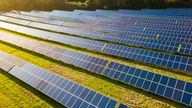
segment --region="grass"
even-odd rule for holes
[[[14,46],[0,42],[0,50],[2,50],[18,57],[37,65],[46,69],[53,72],[70,79],[78,83],[101,93],[114,99],[118,101],[126,104],[132,107],[162,108],[172,108],[176,107],[179,108],[183,108],[187,106],[185,106],[180,104],[172,101],[152,94],[135,88],[131,86],[126,85],[119,82],[99,75],[93,74],[87,71],[68,65],[62,63],[43,56],[26,50],[24,50]],[[109,60],[114,61],[132,66],[143,69],[148,70],[165,75],[183,80],[191,82],[192,81],[192,77],[190,75],[182,74],[175,72],[152,67],[129,61],[120,59],[114,57],[108,56],[102,54],[90,52],[83,50],[74,48],[67,46],[57,44],[45,41],[42,42],[44,42],[61,47],[75,51],[82,53],[88,54],[94,56],[103,58]],[[35,96],[39,97],[39,93],[38,94],[34,94],[31,96]],[[47,99],[48,98],[42,98],[39,100],[43,101]],[[5,104],[9,98],[5,98],[4,100]],[[23,88],[28,88],[26,84]],[[5,96],[9,97],[9,93]],[[25,98],[25,100],[30,100],[27,98]],[[31,104],[27,104],[31,107]],[[21,35],[16,34],[20,37]],[[59,107],[52,105],[57,108]],[[1,85],[6,85],[2,83]],[[47,106],[50,107],[52,106]]]

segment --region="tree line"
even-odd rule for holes
[[[47,11],[56,9],[60,10],[64,10],[83,9],[120,9],[118,8],[127,9],[134,9],[153,8],[169,8],[173,7],[180,8],[188,7],[192,8],[192,0],[1,0],[0,5],[0,11],[20,10],[25,10],[23,11],[32,10],[45,10]]]

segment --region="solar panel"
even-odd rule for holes
[[[162,18],[157,20],[157,18],[155,19],[158,24],[158,20],[160,20],[162,20],[162,21],[160,22],[164,21],[168,21],[166,22],[169,23],[175,21],[175,20],[170,19],[172,20],[168,19],[170,21],[164,20],[161,19],[164,19]],[[80,18],[79,16],[78,18]],[[93,16],[92,18],[94,18]],[[151,21],[150,19],[149,21]],[[33,15],[32,14],[32,16],[33,16]],[[24,17],[24,16],[23,15],[23,17]],[[37,17],[37,16],[36,15],[36,17]],[[77,18],[77,17],[76,16],[76,18]],[[70,18],[70,20],[71,20],[71,19]],[[182,19],[181,18],[181,20],[182,20]],[[153,21],[153,20],[152,19],[152,21]]]
[[[190,44],[182,43],[181,46],[181,48],[179,52],[181,52],[183,54],[187,54],[192,55],[192,44]]]
[[[108,77],[139,88],[143,90],[149,91],[155,94],[157,94],[186,105],[191,106],[192,92],[190,88],[191,83],[182,81],[172,78],[165,76],[164,76],[150,72],[132,67],[113,62],[108,61],[100,58],[90,56],[83,54],[77,53],[72,51],[66,50],[45,44],[42,43],[41,45],[33,50],[34,52],[39,53],[57,60],[59,60],[65,63],[88,70],[88,71],[107,76]],[[0,39],[4,41],[12,39],[16,41],[17,41],[17,46],[22,47],[26,49],[28,49],[27,44],[31,44],[30,43],[28,39],[24,39],[20,41],[18,37],[14,38],[15,37],[9,37],[8,35],[3,38]],[[160,83],[160,79],[164,77],[168,79],[166,83]],[[184,82],[185,87],[181,88],[179,87],[181,87]],[[178,91],[181,95],[177,96]],[[163,90],[166,93],[161,94]],[[166,82],[166,79],[161,80]],[[136,82],[140,80],[142,81],[138,82]],[[137,87],[135,85],[138,83]],[[163,88],[159,87],[163,86]],[[179,82],[178,84],[176,83]]]
[[[54,25],[62,25],[63,23],[63,21],[57,21],[50,19],[40,18],[28,16],[23,15],[19,14],[9,13],[5,13],[7,14],[3,14],[1,15],[8,16],[14,18],[23,19],[27,19],[29,21],[34,21],[46,23],[52,23]]]
[[[136,61],[175,70],[186,72],[184,73],[192,72],[192,35],[191,33],[192,13],[190,9],[166,9],[159,10],[151,9],[145,9],[141,10],[117,10],[119,11],[100,10],[92,11],[76,10],[72,12],[63,11],[41,12],[36,11],[28,12],[20,12],[16,11],[12,13],[1,13],[0,18],[0,28],[28,35],[34,37],[85,49],[119,57],[125,58]],[[84,69],[94,73],[99,74],[137,88],[166,98],[188,106],[192,108],[192,83],[162,75],[121,64],[100,58],[95,57],[69,50],[28,39],[19,37],[5,33],[0,33],[0,41],[23,48],[70,65]],[[74,108],[79,107],[110,107],[127,108],[129,107],[121,103],[119,104],[114,100],[93,91],[69,80],[48,72],[38,67],[0,51],[0,69],[4,70],[28,84],[65,106]],[[65,34],[70,34],[76,36],[63,35]]]
[[[122,38],[120,38],[119,39],[117,35],[104,35],[103,37],[102,35],[102,40],[105,40],[117,42],[127,44],[144,47],[155,49],[163,50],[173,52],[177,52],[179,45],[179,43],[169,42],[168,41],[166,42],[154,40],[144,39],[140,38],[136,38],[120,35],[118,35]],[[67,28],[63,28],[62,26],[62,31],[68,32],[69,33],[73,32],[73,29]],[[101,38],[100,37],[99,33],[97,36],[98,37],[94,36],[90,36],[95,38],[99,37],[97,38]],[[39,25],[36,27],[41,27],[41,25]],[[87,33],[83,31],[82,31],[81,33]],[[59,32],[61,30],[60,28]],[[85,35],[83,34],[82,34],[80,35]]]
[[[120,27],[115,27],[116,24],[110,26],[113,26],[108,28],[110,29],[103,27],[98,27],[98,30],[104,31],[103,30],[106,32],[109,32],[110,34],[110,32],[118,34],[118,33],[124,35],[137,36],[141,36],[139,37],[145,38],[156,39],[157,35],[159,35],[158,38],[159,36],[158,40],[165,41],[166,41],[166,38],[170,38],[171,40],[169,41],[182,42],[191,42],[191,36],[190,30],[183,29],[182,31],[182,29],[178,30],[179,29],[178,27],[174,29],[170,27],[167,27],[167,28],[163,25],[157,27],[159,28],[155,28],[156,25],[150,27],[145,25],[140,25],[133,27],[124,26]],[[189,40],[185,39],[187,38],[190,38]],[[187,27],[182,27],[185,28]],[[152,25],[151,23],[150,25]],[[174,39],[173,37],[174,35]]]
[[[118,108],[127,108],[129,107],[123,104],[120,104]]]
[[[178,70],[182,70],[186,72],[190,72],[191,70],[192,62],[189,62],[192,58],[178,55],[167,54],[165,53],[154,51],[146,50],[135,48],[128,47],[117,45],[107,44],[103,50],[103,52],[108,53],[106,54],[118,55],[118,56],[127,58],[143,62],[153,64],[164,67],[171,68]]]
[[[142,11],[142,12],[149,13],[160,13],[158,14],[169,16],[167,15],[174,16],[187,16],[191,17],[192,16],[191,12],[187,11],[183,12],[185,11],[178,11],[164,10],[153,10],[145,9],[143,10]]]
[[[41,30],[29,28],[28,27],[18,26],[18,28],[14,31],[20,31],[20,33],[27,35],[33,36],[37,36],[37,35],[42,38],[45,39],[50,38],[48,37],[52,34],[49,32],[45,32]]]
[[[139,38],[131,37],[126,35],[114,34],[106,34],[102,35],[102,33],[96,32],[88,32],[84,30],[70,28],[57,26],[53,25],[46,24],[34,22],[32,22],[28,25],[29,24],[25,24],[28,26],[35,27],[48,30],[59,32],[67,33],[72,34],[76,34],[88,37],[97,39],[106,40],[108,41],[121,43],[131,45],[142,47],[150,48],[155,49],[167,51],[173,52],[177,52],[179,45],[179,43],[164,41],[166,42],[162,41],[149,39]],[[178,40],[178,41],[183,39],[180,38],[174,37],[167,37],[161,36],[159,37],[156,33],[156,37],[154,38],[168,39],[173,41]],[[192,40],[188,39],[190,37],[184,39],[186,39],[190,42]],[[13,22],[16,23],[18,22]]]
[[[5,14],[1,14],[3,15],[11,17],[14,17],[12,18],[16,17],[20,19],[22,19],[22,16],[18,15],[20,14],[8,13],[3,13]],[[39,18],[27,16],[25,16],[25,18],[31,20],[38,21]]]
[[[49,12],[41,11],[33,11],[29,12],[23,11],[18,11],[20,12],[16,14],[19,14],[29,16],[33,16],[43,18],[49,18],[48,13],[49,15]]]
[[[113,108],[118,107],[117,103],[116,101],[96,92],[67,79],[59,76],[55,74],[48,72],[45,70],[27,62],[21,61],[25,63],[19,66],[15,64],[11,61],[0,58],[0,63],[4,62],[4,65],[1,65],[0,69],[2,69],[19,79],[33,87],[56,101],[69,108],[78,108],[76,107],[83,108],[98,108],[96,107],[103,108]],[[0,51],[0,54],[6,55],[8,57],[16,59],[20,62],[21,60],[14,57],[5,53]],[[7,66],[12,67],[8,69],[7,71]],[[119,107],[123,106],[121,104]],[[124,106],[126,107],[128,108],[128,106]]]
[[[141,11],[131,10],[123,10],[121,8],[118,12],[120,13],[127,14],[142,15],[146,15],[151,16],[149,15],[162,16],[172,16],[176,17],[174,16],[179,17],[180,16],[191,17],[192,16],[189,12],[189,14],[177,11],[178,12],[172,12],[163,10],[163,11],[158,10],[160,11],[156,10],[155,11],[153,10],[145,10]]]
[[[142,17],[149,18],[154,18],[156,19],[166,21],[164,20],[165,18],[174,19],[172,18],[177,19],[183,19],[181,18],[186,19],[190,19],[190,17],[182,16],[171,16],[159,15],[154,15],[158,13],[156,13],[152,15],[150,14],[151,12],[147,14],[143,14],[139,11],[128,10],[128,12],[121,12],[123,11],[116,12],[102,11],[104,10],[100,11],[99,14],[101,14],[105,16],[107,15],[108,17],[106,18],[112,18],[110,17],[114,18],[113,17],[119,18],[126,17],[134,16],[135,17],[139,17],[144,18]],[[170,24],[168,20],[167,24]],[[156,23],[155,21],[154,23]],[[183,18],[184,17],[186,18]],[[171,20],[170,21],[171,23]]]
[[[70,36],[61,34],[53,33],[45,31],[34,29],[26,27],[21,27],[23,26],[19,27],[16,31],[17,32],[28,35],[35,37],[36,37],[49,40],[65,44],[74,46],[84,48],[93,50],[100,51],[104,45],[106,43],[98,41],[97,41],[86,39]]]
[[[97,37],[95,36],[90,36],[92,37],[104,40],[106,40],[116,42],[132,45],[143,47],[145,47],[155,49],[163,50],[173,52],[177,52],[179,45],[179,43],[169,42],[165,42],[161,41],[153,40],[138,38],[131,37],[127,36],[119,35],[119,39],[117,35],[105,35],[101,37],[100,35],[102,34],[98,34]],[[60,30],[60,27],[58,26],[51,25],[39,23],[33,23],[33,21],[30,25],[30,26],[45,29],[59,31],[61,30],[69,33],[71,33],[71,29],[72,30],[74,29],[67,28],[63,28],[63,26]],[[23,27],[20,31],[20,29],[16,30],[18,31],[23,33],[23,31],[29,31],[27,30]],[[32,32],[26,32],[30,35],[34,35],[35,31],[33,34],[32,30],[34,29],[29,30]],[[48,32],[45,32],[45,35],[50,35],[46,33]],[[81,33],[82,33],[86,33],[82,31]],[[40,30],[37,31],[41,32]],[[39,33],[42,34],[44,33]],[[45,37],[47,36],[42,36]],[[25,32],[24,34],[26,34]],[[35,35],[37,35],[36,33]],[[84,34],[80,34],[82,35]],[[76,32],[77,34],[77,31]]]
[[[60,17],[69,17],[72,13],[73,12],[64,11],[56,10],[52,10],[54,11],[50,12],[50,15]]]
[[[124,64],[120,64],[113,62],[112,61],[109,65],[109,66],[105,72],[104,75],[111,78],[122,82],[140,89],[151,92],[153,93],[164,97],[178,102],[189,106],[192,106],[192,83],[188,82],[187,82],[173,78],[150,72],[132,67],[123,65]]]
[[[192,71],[191,69],[192,63],[187,61],[190,61],[192,58],[187,57],[178,55],[174,55],[161,52],[153,51],[137,48],[119,45],[113,44],[109,44],[107,43],[90,40],[73,37],[62,35],[52,33],[35,29],[24,27],[22,27],[15,30],[21,33],[33,36],[38,37],[45,39],[62,43],[79,47],[88,49],[89,50],[97,51],[108,54],[126,58],[135,60],[159,66],[164,67],[171,69],[179,70],[185,72],[190,72]],[[159,48],[162,48],[160,45]]]
[[[17,19],[9,17],[6,17],[8,18],[4,21],[12,22],[23,25],[27,25],[31,23],[30,21]]]
[[[0,69],[7,71],[8,71],[15,65],[4,63],[6,62],[0,59]]]
[[[173,19],[169,18],[171,20],[165,22],[165,20],[168,20],[162,17],[161,18],[155,17],[156,19],[158,19],[158,20],[162,20],[162,21],[155,21],[153,23],[157,24],[157,23],[162,24],[163,22],[162,21],[164,21],[165,23],[164,24],[167,24],[171,22],[172,23],[173,22]],[[181,23],[181,21],[180,20],[184,20],[180,18],[179,21]],[[190,23],[185,23],[185,26],[186,24],[189,24],[190,27]],[[153,20],[149,20],[149,21],[153,21],[154,19]],[[157,26],[154,26],[154,27],[157,27]],[[165,29],[165,30],[168,30],[168,29]],[[134,20],[135,18],[133,18]],[[142,19],[143,21],[144,19]],[[131,22],[133,22],[132,20]],[[108,19],[110,19],[108,18]],[[23,16],[24,17],[24,16]],[[148,18],[148,17],[147,18]],[[71,19],[71,18],[70,18]],[[163,20],[162,19],[163,19]],[[186,19],[185,20],[186,20]],[[120,20],[121,21],[121,20]],[[160,23],[159,23],[160,22]],[[175,22],[174,22],[175,23]]]
[[[9,17],[1,16],[0,14],[0,18],[1,20],[5,20]]]
[[[0,27],[4,29],[6,29],[14,31],[16,30],[18,26],[16,25],[11,24],[7,23],[2,23],[4,22],[0,23]]]
[[[97,17],[98,15],[93,12],[95,11],[91,11],[79,10],[74,10],[73,13],[74,14],[86,16],[93,16]]]
[[[189,34],[187,34],[181,30],[179,31],[182,32],[183,33],[177,33],[176,34],[173,30],[175,30],[178,31],[178,27],[180,28],[185,28],[187,27],[182,27],[180,23],[179,26],[175,28],[173,29],[172,31],[172,27],[171,28],[169,24],[168,27],[168,29],[166,28],[167,26],[163,26],[166,24],[167,25],[168,22],[173,21],[172,20],[165,22],[165,24],[162,24],[162,21],[156,21],[155,24],[157,24],[157,22],[160,22],[161,26],[156,25],[152,26],[154,24],[153,23],[155,22],[151,23],[142,24],[138,26],[137,25],[135,29],[132,30],[137,30],[141,25],[141,27],[144,26],[145,28],[149,27],[145,25],[147,24],[153,27],[150,28],[155,30],[149,30],[148,33],[146,29],[145,32],[143,32],[143,28],[139,33],[138,31],[134,32],[130,31],[130,29],[124,29],[127,28],[129,25],[131,28],[130,23],[125,27],[123,27],[124,31],[120,30],[121,35],[124,32],[130,35],[133,35],[138,36],[136,35],[145,36],[151,36],[155,37],[158,34],[165,33],[167,34],[163,35],[160,36],[163,37],[159,39],[164,40],[166,40],[166,37],[167,37],[171,36],[170,39],[170,40],[175,41],[181,42],[182,41],[187,42],[189,41],[185,38],[186,36],[191,35],[189,29]],[[108,30],[110,29],[105,29],[105,28],[103,25],[102,28],[97,28],[97,27],[95,28],[94,26],[94,29],[107,30]],[[122,29],[118,27],[118,28],[112,29],[109,30],[111,31],[113,31],[117,32],[118,29],[120,29]],[[117,26],[115,25],[117,24],[113,24],[113,26],[111,24],[110,28],[113,27]],[[27,18],[25,18],[24,14],[23,16],[21,17],[27,20],[29,19]],[[38,22],[40,21],[44,21],[43,19],[39,19]],[[135,21],[130,20],[132,21],[128,21],[132,23]],[[50,23],[53,21],[48,21],[50,22],[46,22],[46,23]],[[155,32],[152,35],[151,31]],[[172,37],[174,34],[174,38],[172,40]],[[175,36],[177,36],[177,39],[175,39]],[[142,19],[142,23],[143,21],[145,19]],[[171,34],[169,33],[167,32],[171,32]],[[182,34],[183,36],[179,36]],[[123,25],[125,23],[124,21]],[[158,30],[159,32],[156,31]],[[166,36],[165,37],[164,37],[162,36]],[[37,21],[36,19],[35,21]],[[127,20],[126,22],[128,22]],[[137,20],[136,22],[138,22]],[[179,22],[181,23],[181,21]],[[174,24],[173,28],[174,26],[175,26]],[[188,27],[190,27],[189,25]],[[183,37],[184,35],[185,37]],[[140,21],[139,22],[140,24]]]
[[[129,45],[137,46],[141,47],[154,49],[166,51],[173,52],[177,52],[179,45],[179,43],[174,42],[162,41],[151,39],[137,38],[124,35],[116,35],[104,34],[104,36],[102,36],[102,40],[113,41],[111,42],[116,42]]]
[[[51,25],[40,23],[31,22],[29,25],[29,26],[43,28],[41,29],[46,28],[48,30],[57,31],[61,28],[59,27],[61,26]]]
[[[44,55],[49,57],[53,57],[53,59],[56,59],[64,62],[65,63],[71,64],[75,66],[77,66],[90,71],[97,73],[102,73],[104,69],[105,66],[107,65],[108,61],[106,60],[94,57],[83,54],[78,53],[73,51],[67,50],[63,50],[65,49],[55,47],[50,45],[45,44],[31,40],[19,37],[7,35],[5,34],[4,36],[0,36],[0,40],[16,45],[20,47],[25,48],[29,50],[31,50],[31,49],[36,52]],[[34,44],[31,44],[32,43]],[[60,53],[61,52],[63,53]]]

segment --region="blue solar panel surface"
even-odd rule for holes
[[[187,42],[191,42],[190,37],[190,31],[188,37],[180,36],[178,37],[184,37],[182,38],[175,37],[174,33],[172,37],[168,37],[166,34],[156,33],[153,35],[155,36],[154,39],[149,39],[141,38],[133,36],[131,36],[131,37],[124,34],[113,34],[94,32],[87,31],[80,29],[78,31],[78,29],[63,27],[53,25],[45,24],[34,22],[33,22],[29,24],[23,24],[25,25],[33,27],[37,27],[38,28],[59,32],[67,33],[72,34],[79,35],[87,37],[92,38],[109,41],[111,42],[115,42],[124,44],[137,46],[142,47],[155,49],[160,50],[173,52],[177,52],[178,46],[179,48],[179,43],[178,43],[174,41],[178,40],[178,42],[182,41]],[[20,20],[16,19],[19,21],[13,21],[9,19],[11,18],[5,19],[3,17],[3,20],[10,21],[18,24],[20,23],[16,23],[20,21]],[[173,42],[167,41],[163,41],[160,39],[166,40],[170,40]],[[182,35],[185,33],[179,33]],[[156,40],[158,38],[161,40]],[[149,31],[153,31],[155,30],[151,30]],[[145,29],[145,26],[144,28],[141,29]],[[125,31],[127,30],[122,30]],[[184,52],[179,52],[182,53]],[[15,18],[14,20],[16,20]],[[180,31],[182,31],[181,29]],[[138,32],[137,30],[136,32]],[[149,36],[148,34],[147,36]],[[174,35],[174,39],[173,37]],[[185,52],[184,54],[186,54]]]
[[[187,72],[191,72],[191,69],[192,63],[190,62],[192,58],[186,57],[179,55],[174,55],[161,52],[153,51],[137,48],[119,45],[107,43],[96,41],[78,38],[59,34],[53,33],[48,32],[30,28],[17,26],[19,27],[14,31],[21,33],[37,37],[66,44],[75,46],[88,49],[89,50],[97,51],[100,52],[117,56],[135,60],[151,64],[168,68],[182,71]],[[2,23],[2,27],[1,25],[0,27],[4,28],[4,25],[7,23]],[[10,29],[8,26],[7,29]]]
[[[34,65],[16,58],[6,53],[2,52],[0,52],[1,57],[0,58],[0,63],[4,62],[4,65],[1,65],[0,68],[8,72],[12,75],[28,84],[38,90],[50,97],[56,101],[69,108],[78,108],[76,107],[83,108],[114,108],[118,105],[116,101],[94,91],[84,87],[76,83],[65,78],[59,76],[55,74],[48,72],[45,70]],[[122,104],[118,106],[120,108],[124,107],[128,108],[128,106]],[[16,64],[16,62],[23,62],[19,64],[21,65]],[[14,59],[16,61],[14,61],[10,59]]]
[[[33,45],[33,51],[39,53],[57,60],[63,61],[64,62],[90,71],[91,72],[97,73],[122,82],[129,85],[133,86],[152,93],[168,98],[172,100],[177,101],[186,105],[191,106],[192,93],[191,88],[192,87],[190,82],[181,81],[177,79],[150,72],[132,67],[121,64],[98,58],[81,54],[55,47],[45,44],[33,41],[29,42],[29,41],[30,40],[22,38],[14,37],[13,36],[7,39],[8,35],[6,35],[6,39],[3,40],[17,46],[30,50],[31,50],[32,47],[28,45]],[[177,96],[177,93],[179,93],[182,95]],[[166,81],[166,82],[162,83],[159,82],[162,81]],[[56,51],[59,51],[63,53],[59,53]],[[168,81],[164,80],[167,78],[167,80]],[[38,45],[39,47],[35,46]],[[165,79],[160,78],[164,78],[165,76]],[[161,88],[159,87],[164,86]]]

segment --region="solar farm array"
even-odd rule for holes
[[[26,12],[20,11],[16,11],[0,14],[0,28],[12,32],[35,38],[33,39],[22,37],[12,34],[1,32],[0,37],[0,41],[44,56],[87,71],[122,83],[158,96],[169,99],[189,107],[192,107],[192,81],[186,81],[157,73],[114,61],[107,60],[103,58],[93,56],[88,54],[84,54],[74,51],[35,40],[36,39],[40,39],[61,45],[65,45],[96,53],[122,60],[130,60],[139,64],[159,68],[163,70],[168,70],[177,74],[183,74],[191,77],[192,67],[192,9],[177,9],[155,10],[150,10],[146,9],[142,10],[123,10],[121,9],[116,11],[108,10],[98,10],[94,11],[76,10],[72,12],[55,10],[51,12],[37,11]],[[88,108],[92,108],[96,107],[103,108],[113,108],[117,107],[122,108],[132,107],[121,103],[117,103],[117,101],[72,81],[59,75],[53,74],[35,65],[2,51],[0,53],[0,68],[36,89],[66,107],[77,108],[77,107]]]

